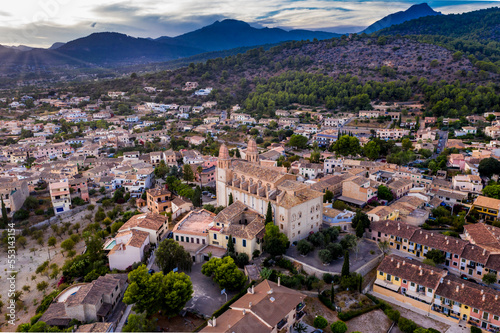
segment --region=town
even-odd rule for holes
[[[96,96],[79,96],[70,92],[47,92],[2,99],[0,177],[3,228],[15,223],[17,230],[17,290],[15,294],[17,331],[73,330],[77,332],[99,331],[306,332],[496,332],[500,331],[500,111],[451,118],[431,116],[421,100],[396,102],[370,101],[365,109],[339,111],[298,102],[272,111],[272,116],[251,113],[238,105],[220,107],[221,101],[214,99],[213,88],[183,81],[176,89],[200,104],[152,103],[163,89],[145,85],[140,92],[112,91]],[[2,246],[7,249],[9,234],[4,230]]]

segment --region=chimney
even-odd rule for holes
[[[484,248],[483,251],[483,256],[484,256],[486,252]]]
[[[449,244],[449,240],[447,240],[446,242],[447,246]]]
[[[245,315],[246,315],[246,310],[244,308],[242,314]]]
[[[431,238],[433,235],[433,233],[431,233]]]
[[[482,288],[481,290],[481,295],[485,294],[484,293],[484,290]]]
[[[461,285],[462,289],[463,289],[465,285],[464,284],[463,282]]]
[[[403,260],[403,267],[405,264],[405,260]]]
[[[280,277],[278,277],[278,282],[277,283],[279,288],[280,284]]]
[[[445,236],[445,240],[448,240],[448,236]]]
[[[252,306],[252,302],[249,302],[249,308],[253,307]]]
[[[457,284],[456,289],[457,294],[458,293],[460,288]]]
[[[400,267],[400,263],[398,261],[397,266],[398,270]]]
[[[431,269],[430,275],[433,275],[434,273],[433,269],[432,271]]]
[[[471,249],[474,250],[474,246],[471,246]]]
[[[451,284],[450,283],[450,280],[447,280],[447,285]]]
[[[423,270],[420,270],[419,272],[419,276],[422,276],[423,274]]]
[[[425,238],[428,239],[428,234],[427,235],[426,233]]]
[[[495,300],[498,300],[498,295],[499,294],[495,295]]]
[[[391,262],[395,261],[394,260],[393,256],[392,258],[391,256]]]
[[[252,290],[252,294],[254,294],[254,285],[252,285],[251,290]]]
[[[420,230],[420,234],[422,234],[422,230]]]
[[[483,303],[485,300],[485,295],[483,294],[482,299]]]
[[[390,223],[386,222],[386,226],[389,226],[389,224]]]
[[[216,318],[214,317],[211,322],[211,325],[212,327],[216,327]]]
[[[272,288],[266,293],[271,294],[273,293],[273,289]]]

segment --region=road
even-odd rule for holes
[[[438,131],[437,134],[439,135],[437,151],[437,154],[440,154],[445,148],[447,143],[448,137],[448,132],[446,131]]]

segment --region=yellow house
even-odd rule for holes
[[[249,208],[240,201],[236,201],[224,209],[215,217],[214,224],[209,230],[209,244],[227,249],[228,243],[231,237],[236,253],[246,253],[250,259],[256,250],[262,253],[262,241],[265,230],[265,226],[263,217],[255,211]]]
[[[368,216],[372,222],[376,221],[391,220],[396,220],[399,216],[399,210],[394,209],[389,206],[378,206],[370,210],[367,214]]]
[[[386,256],[377,269],[377,276],[373,288],[373,292],[406,304],[423,311],[430,312],[434,297],[435,292],[442,278],[448,273],[441,269],[421,263],[420,261],[409,259],[394,255]]]
[[[486,220],[497,220],[499,216],[500,208],[500,200],[483,196],[478,196],[475,200],[469,212],[473,210],[477,210],[482,218]]]

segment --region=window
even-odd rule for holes
[[[498,315],[494,315],[493,318],[496,322],[497,321],[500,319]]]
[[[184,236],[181,236],[181,242],[184,242]]]
[[[380,270],[379,275],[383,276],[385,274],[381,271]]]
[[[179,237],[180,236],[176,235],[176,241],[179,241]]]
[[[432,293],[432,289],[431,288],[427,288],[427,292]]]
[[[387,274],[387,278],[386,276],[387,281],[391,281],[392,276],[389,274]]]
[[[217,234],[214,234],[214,237],[213,237],[215,241],[217,238]]]
[[[411,282],[410,283],[411,287],[415,287],[415,283]]]
[[[483,312],[482,318],[485,320],[488,320],[489,314],[487,312]]]
[[[247,245],[246,239],[243,239],[242,242],[242,246],[245,247],[246,247],[246,243]]]
[[[474,307],[472,311],[477,314],[478,312],[479,314],[479,310],[475,308]]]
[[[399,281],[401,279],[398,277],[394,277],[395,282],[396,281]]]

